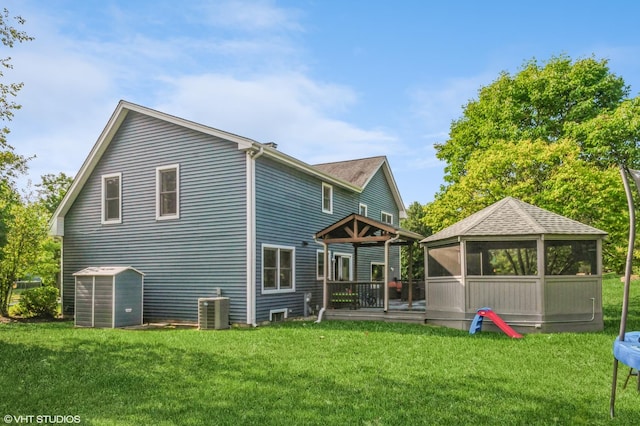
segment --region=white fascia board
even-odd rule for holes
[[[302,161],[281,152],[276,149],[262,145],[264,149],[264,154],[277,161],[299,170],[305,173],[319,178],[326,182],[346,189],[360,194],[364,189],[333,176],[322,172],[310,165]]]
[[[111,141],[111,140],[128,113],[128,110],[124,108],[124,101],[121,101],[109,120],[75,177],[70,187],[65,196],[54,213],[50,223],[50,231],[51,235],[64,236],[64,228],[62,228],[62,234],[55,234],[53,233],[60,219],[64,220],[64,217],[75,200]]]
[[[390,167],[386,158],[381,162],[381,163],[375,173],[372,173],[368,180],[367,180],[363,186],[363,190],[366,187],[380,168],[382,168],[384,174],[390,187],[394,200],[397,205],[399,212],[399,219],[406,219],[407,215],[405,206],[394,178]]]
[[[119,105],[121,105],[125,108],[151,117],[183,127],[191,129],[198,132],[218,137],[238,144],[239,149],[247,149],[253,146],[256,141],[231,133],[181,118],[165,113],[125,101],[121,101]]]
[[[80,169],[65,196],[54,213],[49,224],[50,235],[63,236],[64,229],[59,226],[59,219],[63,219],[80,192],[99,161],[111,142],[115,134],[126,117],[129,111],[133,111],[190,129],[237,143],[240,149],[248,149],[258,144],[253,140],[177,117],[138,105],[121,100],[109,120]]]

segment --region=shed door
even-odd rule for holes
[[[93,277],[89,276],[82,276],[80,277],[76,277],[76,282],[75,313],[75,324],[78,326],[93,327]]]
[[[97,276],[95,279],[94,315],[94,326],[99,327],[113,327],[113,284],[114,278],[110,276]]]

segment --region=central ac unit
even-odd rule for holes
[[[229,329],[229,298],[223,297],[217,297],[213,298],[198,298],[198,326],[200,330],[214,330]]]

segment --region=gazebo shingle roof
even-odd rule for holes
[[[560,235],[585,235],[604,236],[608,234],[603,231],[511,197],[507,197],[489,206],[421,241],[425,243],[463,236],[506,236],[551,234]]]

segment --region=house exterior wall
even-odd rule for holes
[[[375,174],[361,194],[358,204],[362,203],[367,205],[367,216],[380,222],[382,211],[393,215],[393,225],[399,227],[399,212],[383,170],[380,168]],[[379,247],[363,247],[358,249],[358,280],[363,281],[369,281],[371,278],[371,263],[384,263],[384,251]],[[400,279],[406,279],[407,277],[400,277],[400,248],[397,246],[392,246],[389,251],[390,267],[389,276],[392,280],[395,276]]]
[[[358,212],[360,202],[367,204],[369,217],[379,220],[381,210],[394,214],[394,224],[397,225],[398,210],[385,177],[381,171],[376,174],[363,192],[359,194],[333,185],[333,213],[322,212],[322,180],[281,164],[269,158],[261,157],[256,162],[256,318],[257,322],[268,320],[270,311],[286,311],[289,316],[301,316],[304,312],[304,292],[312,292],[311,307],[322,306],[322,282],[317,273],[317,255],[324,247],[314,241],[312,235],[350,214]],[[263,292],[262,277],[262,257],[264,244],[293,248],[295,252],[295,291],[285,291],[267,294]],[[371,261],[384,262],[384,247],[358,249],[358,276],[354,280],[369,281]],[[332,254],[350,255],[354,263],[354,250],[351,244],[333,244],[328,248]],[[390,256],[392,266],[399,272],[399,248],[392,248]],[[357,269],[352,262],[352,272]]]
[[[230,321],[243,323],[246,319],[246,181],[245,152],[238,150],[237,144],[131,111],[127,116],[65,217],[63,281],[63,310],[65,314],[73,314],[74,278],[71,274],[89,266],[129,265],[145,273],[144,298],[144,315],[146,322],[156,319],[197,321],[197,298],[216,296],[216,288],[221,288],[223,296],[231,298]],[[156,167],[179,164],[180,185],[179,219],[156,220]],[[122,224],[101,224],[101,205],[102,175],[122,173]]]
[[[271,310],[287,310],[287,316],[302,316],[304,307],[304,292],[312,292],[312,307],[322,304],[322,281],[317,279],[317,252],[324,247],[314,241],[313,234],[357,210],[358,206],[358,195],[333,185],[333,210],[331,214],[322,211],[322,180],[264,157],[260,157],[256,163],[256,321],[267,321]],[[264,244],[294,248],[295,262],[295,291],[285,291],[269,294],[263,293],[262,256]],[[329,251],[349,254],[353,254],[352,245],[332,245]]]

